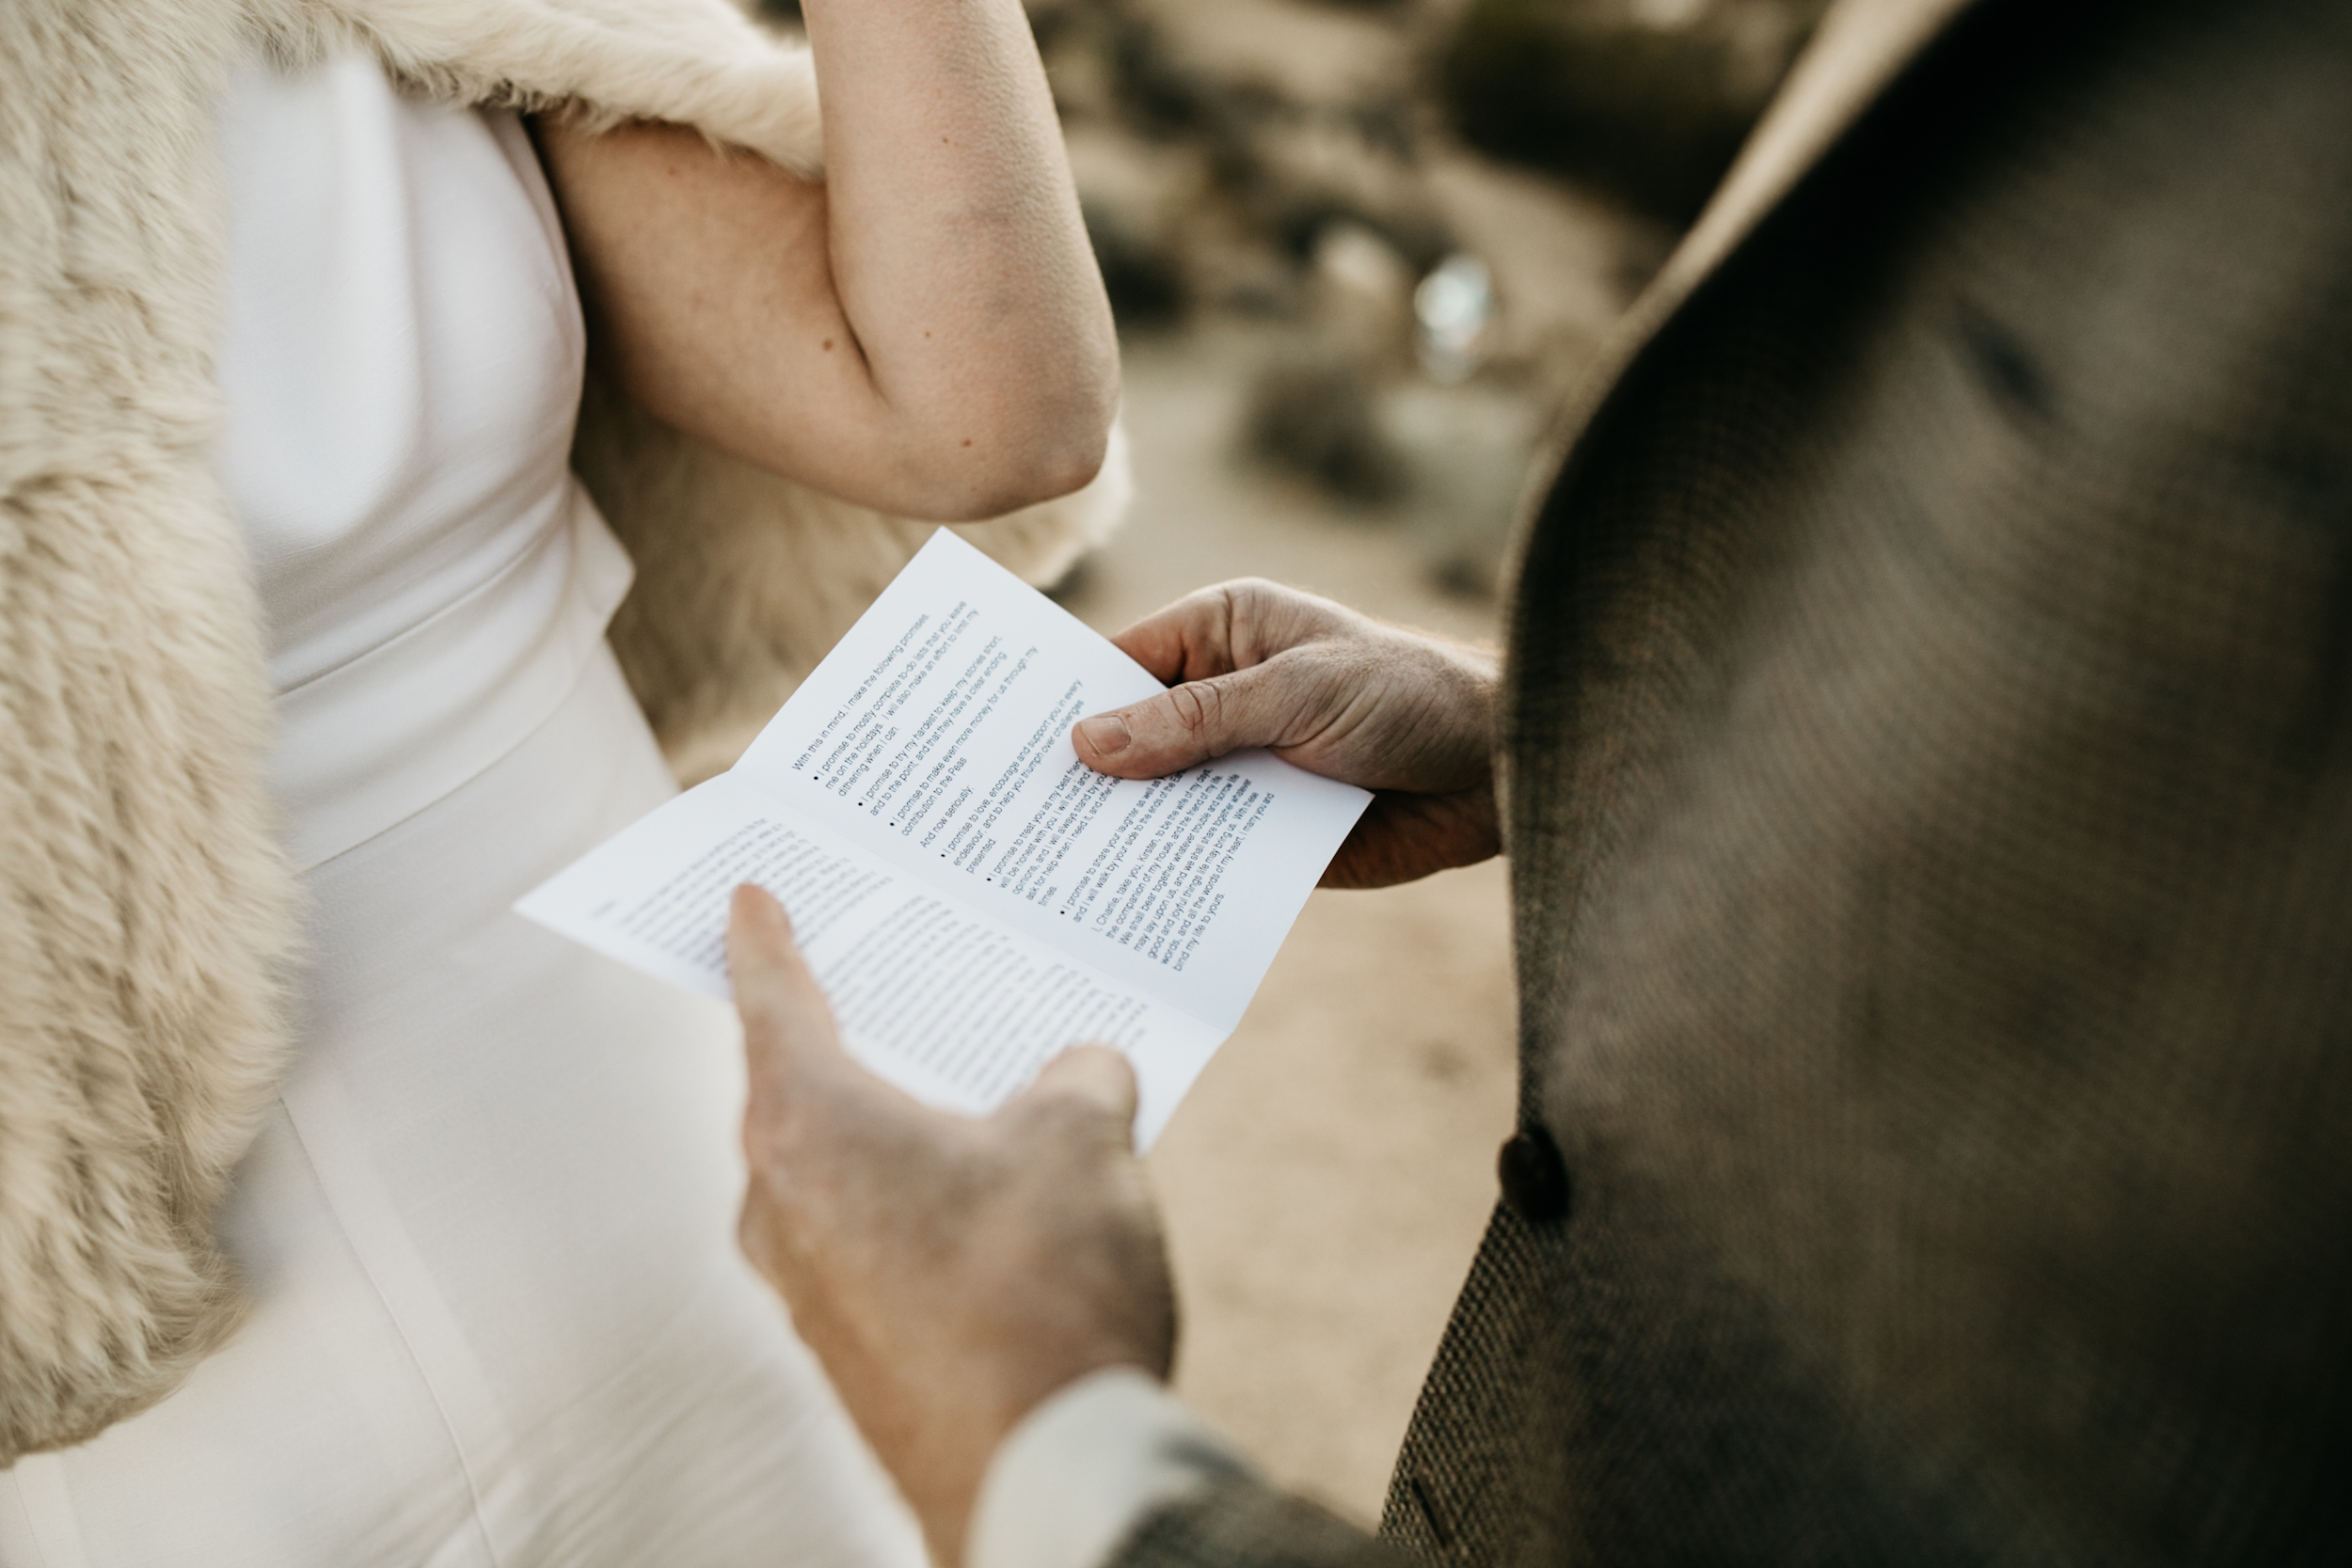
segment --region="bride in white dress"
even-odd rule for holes
[[[27,1457],[0,1478],[0,1565],[132,1565],[919,1564],[921,1542],[775,1305],[735,1250],[740,1069],[732,1014],[610,965],[511,915],[513,899],[674,787],[602,637],[630,567],[566,467],[585,356],[593,351],[652,413],[794,479],[899,515],[977,518],[1077,486],[1098,463],[1115,393],[1115,352],[1026,27],[1015,0],[808,0],[827,119],[829,184],[812,187],[668,127],[584,131],[406,101],[360,55],[287,75],[257,57],[235,75],[218,111],[232,220],[230,321],[219,368],[230,412],[216,467],[246,525],[269,626],[278,735],[272,784],[310,909],[295,1008],[299,1053],[221,1220],[256,1304],[250,1319],[174,1396],[75,1449]]]

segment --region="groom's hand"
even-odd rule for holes
[[[800,956],[781,905],[748,884],[735,892],[727,951],[746,1039],[751,1088],[743,1138],[751,1174],[739,1231],[745,1251],[788,1303],[796,1327],[825,1366],[845,1403],[920,1517],[937,1562],[955,1568],[984,1470],[999,1442],[1029,1410],[1064,1385],[1102,1368],[1131,1365],[1164,1378],[1173,1356],[1176,1313],[1155,1212],[1131,1142],[1136,1084],[1124,1057],[1101,1047],[1079,1047],[1049,1064],[1032,1087],[985,1121],[926,1109],[858,1067],[841,1049],[828,1004]]]
[[[1079,757],[1098,771],[1129,778],[1161,777],[1234,751],[1261,746],[1311,771],[1376,791],[1375,800],[1323,876],[1326,886],[1384,886],[1488,858],[1500,849],[1492,771],[1496,669],[1491,654],[1377,623],[1336,603],[1263,580],[1247,579],[1200,591],[1143,620],[1113,641],[1171,689],[1152,698],[1081,721],[1072,736]]]

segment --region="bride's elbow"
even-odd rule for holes
[[[1037,443],[996,477],[993,493],[977,502],[964,520],[981,520],[1062,498],[1082,489],[1095,479],[1103,467],[1108,447],[1111,419],[1107,416],[1062,434],[1057,440]]]
[[[929,465],[926,515],[941,522],[974,522],[998,516],[1072,494],[1093,482],[1104,463],[1117,407],[1115,383],[1103,396],[1046,415],[1010,420],[986,432],[950,436],[935,444],[935,463]]]

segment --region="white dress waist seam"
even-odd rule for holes
[[[567,515],[540,531],[532,545],[498,575],[402,635],[276,697],[272,783],[296,870],[308,871],[422,810],[494,764],[562,703],[630,584],[634,568],[584,493],[573,483],[560,503]],[[536,626],[537,635],[517,642],[517,626]]]

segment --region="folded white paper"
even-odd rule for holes
[[[766,727],[734,768],[654,811],[517,902],[519,912],[607,955],[683,987],[730,998],[723,938],[732,888],[755,881],[780,897],[852,1053],[874,1071],[933,1105],[980,1115],[1012,1096],[1061,1049],[1089,1040],[1122,1050],[1140,1080],[1137,1142],[1148,1145],[1242,1014],[1314,883],[1371,799],[1367,792],[1306,773],[1263,752],[1240,752],[1156,782],[1099,776],[1078,760],[1069,736],[1075,720],[1152,695],[1160,683],[1099,635],[944,528],[933,536]]]

